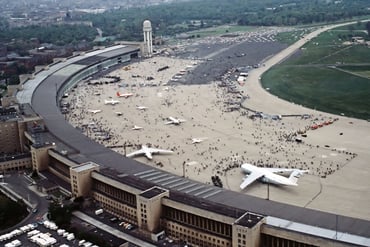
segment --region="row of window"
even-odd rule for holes
[[[93,188],[94,190],[102,193],[114,199],[129,205],[136,208],[136,197],[135,195],[120,189],[111,186],[96,180],[94,180],[93,184]]]
[[[181,223],[210,232],[213,234],[217,234],[226,237],[231,237],[232,233],[232,225],[224,223],[213,220],[186,212],[173,208],[164,205],[163,213],[164,211],[164,217],[173,221]]]
[[[186,227],[183,227],[172,223],[167,221],[165,225],[166,229],[166,232],[170,237],[186,241],[188,243],[195,244],[193,245],[205,246],[220,247],[231,246],[231,242],[227,240],[215,237],[208,234],[204,234]]]
[[[14,166],[8,167],[0,166],[0,171],[9,171],[22,170],[30,167],[31,166],[21,165],[19,166]]]
[[[317,247],[319,246],[308,244],[303,243],[278,237],[265,234],[262,234],[261,237],[261,246],[270,247],[276,246],[283,247]]]
[[[99,202],[105,210],[107,210],[119,217],[121,217],[131,221],[131,223],[137,224],[137,213],[135,208],[132,208],[124,204],[118,202],[107,197],[96,192],[94,192],[93,195],[95,200]]]
[[[9,161],[1,163],[0,164],[0,170],[8,170],[6,171],[15,170],[19,170],[29,168],[32,166],[31,160],[12,160],[14,161]]]

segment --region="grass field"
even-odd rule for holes
[[[348,41],[353,33],[362,31],[351,28],[342,27],[341,29],[332,30],[322,34],[316,38],[308,42],[301,50],[299,54],[274,67],[262,76],[262,83],[263,87],[270,88],[270,92],[277,95],[281,98],[319,110],[339,114],[343,113],[348,116],[365,119],[370,119],[370,48],[363,45],[344,45],[343,42]]]
[[[197,36],[198,35],[201,37],[216,36],[226,34],[230,34],[238,32],[245,32],[254,30],[256,27],[247,26],[231,25],[224,25],[220,26],[202,29],[190,32],[188,32],[188,34]]]
[[[312,30],[311,28],[307,28],[303,29],[300,29],[288,32],[284,32],[278,33],[276,37],[279,42],[290,45],[296,42],[297,41]]]

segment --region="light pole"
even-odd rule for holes
[[[196,165],[199,163],[195,161],[186,162],[184,161],[182,165],[183,169],[183,175],[182,175],[185,179],[185,174],[186,170],[185,169],[187,165],[190,166]]]
[[[186,162],[184,161],[182,165],[183,169],[183,175],[182,175],[185,179],[185,168]]]

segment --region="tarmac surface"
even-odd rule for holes
[[[339,158],[340,167],[347,167],[348,161],[355,160],[364,160],[363,152],[355,156],[352,149],[330,149],[309,142],[301,147],[296,142],[286,142],[281,146],[280,137],[288,136],[301,127],[308,127],[315,121],[325,121],[333,116],[317,112],[309,120],[298,118],[286,118],[282,121],[275,122],[270,119],[249,120],[254,111],[224,113],[224,105],[209,105],[229,94],[215,84],[187,86],[149,86],[139,78],[135,82],[136,86],[127,88],[138,92],[138,96],[130,98],[124,103],[124,99],[119,99],[123,102],[115,106],[104,105],[104,99],[113,98],[120,85],[108,82],[96,87],[77,88],[69,97],[77,111],[68,116],[71,122],[82,119],[89,123],[91,117],[98,127],[107,127],[119,132],[106,142],[97,141],[106,146],[115,145],[120,141],[132,139],[136,145],[162,138],[163,129],[165,118],[170,114],[179,117],[185,117],[188,121],[182,126],[171,126],[165,131],[173,131],[172,136],[178,138],[170,138],[164,134],[161,141],[154,144],[166,148],[161,145],[168,139],[176,142],[179,160],[172,161],[166,156],[155,156],[154,170],[144,166],[140,162],[148,162],[143,158],[137,158],[140,163],[123,157],[117,153],[126,153],[126,150],[120,150],[116,153],[93,143],[89,140],[80,136],[81,130],[65,124],[62,116],[52,104],[45,105],[45,101],[55,103],[55,89],[57,81],[62,83],[66,78],[60,75],[48,77],[38,88],[33,96],[33,106],[44,118],[51,132],[80,152],[72,154],[68,157],[78,162],[92,161],[112,167],[148,181],[152,181],[162,186],[214,202],[266,215],[280,217],[289,220],[326,227],[332,229],[336,228],[336,214],[351,216],[359,219],[340,216],[339,220],[344,223],[338,225],[338,229],[368,236],[368,221],[360,220],[369,218],[367,207],[357,207],[355,212],[348,210],[353,204],[368,205],[368,196],[342,201],[341,190],[347,184],[336,183],[337,187],[322,187],[321,175],[325,175],[324,171],[339,173],[335,167],[329,166]],[[294,154],[304,153],[307,159],[323,159],[328,166],[318,170],[300,179],[300,186],[293,188],[270,187],[270,200],[264,200],[256,197],[266,198],[266,186],[258,183],[245,193],[253,196],[249,196],[207,185],[201,186],[193,181],[210,181],[210,175],[228,168],[231,161],[245,162],[246,160],[259,165],[264,165],[277,147],[278,161],[282,161],[282,165],[295,165]],[[149,75],[157,68],[152,65],[158,62],[151,60],[138,62],[143,65],[144,69],[135,64],[130,64],[130,72],[124,69],[120,71],[128,77],[123,83],[134,83],[133,75],[144,73]],[[184,162],[184,153],[178,143],[189,145],[194,152],[208,160],[206,166],[197,167]],[[351,183],[362,183],[362,187],[348,187],[348,196],[359,193],[366,195],[368,176],[362,167],[364,163],[360,163],[361,170],[357,170],[360,176],[351,179]],[[293,107],[299,114],[306,113],[310,109],[298,108],[288,102],[280,108],[276,108],[274,103],[269,103],[273,97],[257,93],[256,95],[246,95],[251,99],[261,99],[274,111],[281,111]],[[236,166],[224,172],[229,176],[222,178],[228,189],[237,188],[244,176]],[[209,134],[210,141],[206,140],[202,143],[210,147],[191,146],[188,139],[194,134]],[[139,119],[146,121],[149,132],[136,132],[128,128]],[[158,107],[167,96],[175,98],[176,104],[165,105],[161,110],[168,108],[168,111],[158,114]],[[348,120],[344,118],[332,125],[340,127],[332,129],[333,133],[348,129]],[[361,134],[369,133],[366,123],[352,119]],[[99,107],[103,109],[101,115],[107,114],[106,120],[99,115],[87,114],[90,107]],[[169,62],[180,62],[179,67],[173,66],[177,72],[190,62],[175,58]],[[329,194],[334,196],[332,201],[317,197],[328,188]],[[213,167],[219,159],[214,155],[223,155],[225,167]],[[148,111],[141,112],[136,109],[136,104],[146,104],[150,107]],[[229,139],[233,145],[224,144],[221,148],[215,145],[223,139]],[[124,112],[127,119],[117,118],[116,110]],[[242,157],[243,152],[251,152],[256,158],[247,159],[250,155]],[[319,131],[322,144],[326,139],[325,132]],[[193,121],[192,116],[195,112],[202,121]],[[212,55],[198,62],[212,62]],[[344,207],[332,209],[333,205],[342,205],[346,203]],[[321,202],[321,206],[313,205],[312,201]],[[161,163],[165,167],[161,171],[157,170]],[[167,72],[168,80],[175,75]],[[320,167],[322,163],[314,161],[314,165]],[[175,179],[171,184],[163,179]],[[181,179],[182,174],[192,179]],[[223,138],[218,138],[213,133],[218,133]],[[229,149],[225,153],[221,152],[225,147]],[[266,151],[266,144],[269,151],[261,153],[261,149]],[[242,91],[250,85],[244,84]],[[296,205],[301,207],[290,206],[284,203]],[[194,153],[189,153],[192,161]],[[300,207],[312,208],[316,210],[304,209]],[[100,89],[99,96],[94,93]],[[206,131],[210,132],[195,132],[195,130]],[[280,149],[289,149],[289,153]],[[264,157],[260,162],[257,157]],[[139,87],[140,81],[145,85]],[[264,131],[270,129],[269,135]],[[333,127],[326,127],[322,129],[330,129]],[[166,79],[163,73],[162,80]],[[232,155],[228,154],[231,148]],[[332,213],[316,211],[321,210]],[[206,169],[210,172],[199,170]],[[366,136],[364,143],[368,141]],[[315,155],[308,153],[313,151]],[[220,133],[219,127],[223,128]],[[346,174],[353,170],[349,169]],[[129,147],[133,150],[135,146]],[[254,85],[259,85],[254,81]],[[283,161],[282,156],[286,157]]]
[[[345,117],[331,125],[316,131],[309,130],[312,125],[340,118],[336,116],[307,109],[278,99],[261,88],[258,82],[261,74],[274,64],[291,54],[310,37],[301,40],[297,45],[284,50],[285,54],[279,54],[269,61],[271,55],[280,51],[287,46],[278,43],[272,36],[265,34],[265,39],[239,41],[240,37],[236,38],[215,38],[182,47],[180,58],[157,57],[134,63],[127,67],[111,72],[109,76],[115,76],[121,79],[121,87],[110,83],[92,87],[82,83],[71,96],[71,107],[78,105],[69,116],[71,123],[78,127],[89,122],[96,122],[96,128],[110,134],[110,140],[102,141],[100,136],[95,136],[96,141],[122,154],[134,151],[143,143],[175,151],[175,155],[155,156],[153,160],[148,160],[144,157],[135,158],[139,161],[175,174],[211,184],[211,176],[219,176],[224,188],[240,192],[239,186],[244,176],[240,171],[239,165],[246,162],[260,166],[277,167],[290,167],[310,170],[309,174],[299,179],[299,186],[294,188],[289,187],[269,186],[269,194],[266,185],[258,183],[253,184],[242,193],[303,207],[311,208],[356,217],[370,219],[367,208],[353,206],[359,203],[363,205],[370,203],[367,197],[359,196],[369,191],[360,189],[367,184],[366,173],[361,174],[364,179],[347,181],[353,183],[349,188],[342,182],[338,183],[333,180],[345,168],[347,173],[352,174],[358,170],[348,169],[348,164],[352,163],[362,166],[367,154],[358,146],[337,145],[339,138],[332,136],[333,144],[326,137],[326,133],[338,133],[350,131]],[[236,85],[246,98],[239,100],[245,108],[265,112],[268,118],[250,120],[254,111],[239,109],[230,113],[221,102],[238,100],[237,94],[229,93],[216,85],[224,81],[236,81],[234,68],[249,68],[249,76],[244,85]],[[178,126],[168,126],[163,124],[168,116],[184,118],[188,121]],[[363,120],[352,120],[359,128],[358,133],[366,132],[369,127]],[[196,64],[179,79],[175,81],[171,80],[180,70],[184,70],[190,64]],[[297,131],[308,131],[303,144],[296,143]],[[101,103],[108,98],[114,98],[121,102],[115,106],[106,106]],[[116,91],[135,93],[128,99],[114,97]],[[294,115],[280,121],[270,120],[273,115]],[[202,143],[191,145],[190,139],[196,137],[205,139]],[[179,182],[186,191],[193,191],[196,187]],[[102,109],[101,113],[93,114],[86,112],[86,109]],[[147,110],[139,111],[135,108],[139,105],[148,106]],[[130,130],[135,124],[144,128],[138,131]],[[169,68],[162,72],[156,71],[168,64]],[[308,119],[301,118],[304,114],[311,115]],[[106,77],[94,81],[108,81]],[[123,116],[117,117],[116,112],[122,112]],[[365,139],[362,145],[366,146],[369,140]],[[94,133],[90,132],[90,138],[94,138]],[[339,201],[343,207],[336,207]],[[342,190],[349,192],[342,194]]]

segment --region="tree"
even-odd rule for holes
[[[72,215],[72,210],[70,206],[66,205],[60,205],[58,202],[54,201],[49,204],[49,210],[48,210],[51,221],[52,219],[59,227],[68,228],[70,225],[70,223]]]

